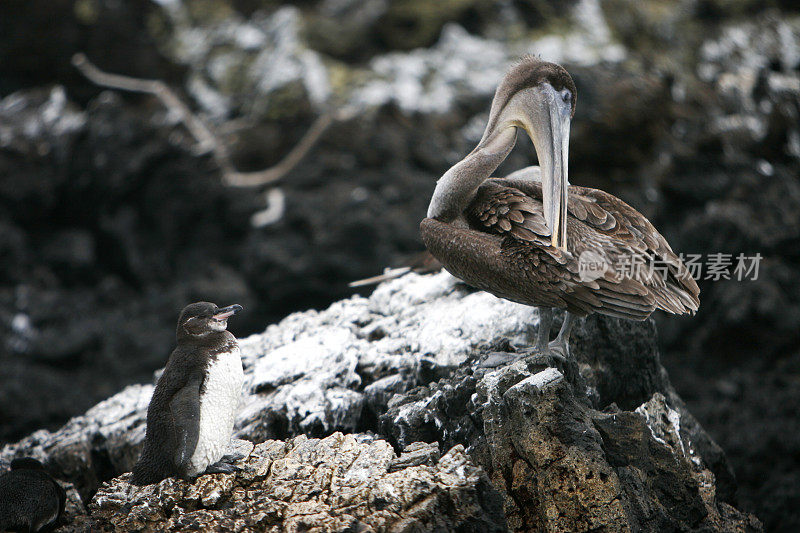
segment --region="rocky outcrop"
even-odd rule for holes
[[[513,348],[529,343],[537,321],[535,310],[466,288],[447,273],[431,275],[410,274],[379,287],[369,299],[354,296],[327,309],[294,314],[260,334],[240,340],[246,378],[241,410],[235,428],[242,469],[238,474],[204,476],[193,482],[170,480],[143,489],[130,486],[129,473],[143,441],[146,407],[153,385],[133,385],[73,420],[56,433],[40,431],[0,452],[0,460],[32,454],[75,485],[88,505],[88,513],[73,518],[78,526],[90,522],[102,530],[131,531],[146,529],[180,530],[193,524],[205,528],[319,530],[458,530],[571,531],[610,530],[761,531],[760,522],[735,508],[735,483],[723,453],[692,416],[672,388],[656,351],[654,323],[591,317],[577,325],[572,338],[575,361],[567,362]]]
[[[575,368],[560,370],[550,366],[554,361],[535,355],[502,368],[443,379],[438,384],[395,398],[383,420],[385,431],[392,433],[400,444],[422,438],[447,443],[469,441],[468,450],[487,471],[494,486],[502,493],[508,526],[515,531],[590,531],[606,529],[618,531],[761,531],[758,520],[737,510],[724,500],[731,499],[732,480],[721,453],[673,394],[670,401],[659,391],[633,411],[622,410],[613,403],[601,411],[591,407],[592,380],[584,381]]]
[[[646,342],[655,335],[652,323],[638,324],[622,320],[590,317],[574,332],[577,365],[534,354],[515,354],[519,361],[492,371],[483,367],[488,363],[507,362],[511,354],[494,352],[457,371],[454,375],[392,399],[382,421],[382,433],[390,434],[399,446],[418,440],[436,440],[446,446],[463,443],[503,495],[509,527],[514,530],[557,531],[588,531],[606,528],[623,531],[705,530],[714,531],[760,531],[759,521],[734,509],[735,483],[722,451],[708,436],[675,393],[653,347]]]
[[[301,436],[288,441],[267,441],[257,445],[239,441],[239,448],[248,448],[245,458],[237,464],[241,469],[239,473],[202,476],[192,483],[173,479],[141,488],[130,485],[130,473],[102,486],[89,505],[95,531],[184,531],[189,528],[210,531],[456,531],[480,532],[505,530],[499,498],[481,469],[473,465],[461,446],[455,447],[441,457],[435,445],[422,448],[429,454],[420,453],[420,447],[398,456],[387,442],[366,436],[334,434],[322,440]]]

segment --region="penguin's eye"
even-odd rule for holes
[[[570,103],[572,99],[572,94],[570,90],[565,88],[561,90],[560,94],[562,99],[564,103]]]
[[[192,317],[185,321],[183,325],[188,331],[192,332],[202,330],[205,324],[207,318],[199,317]]]

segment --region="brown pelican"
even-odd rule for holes
[[[658,308],[675,314],[693,313],[699,306],[699,289],[682,262],[646,217],[618,198],[601,190],[569,185],[567,164],[570,123],[576,105],[576,87],[564,67],[528,56],[508,71],[494,95],[487,127],[477,147],[439,179],[429,205],[427,216],[421,223],[421,236],[427,248],[452,274],[475,287],[516,302],[539,307],[540,323],[534,349],[547,349],[554,307],[568,311],[558,336],[549,346],[558,355],[568,355],[568,340],[574,317],[594,312],[642,321]],[[518,171],[503,179],[489,177],[513,148],[519,128],[525,131],[533,142],[541,167]]]

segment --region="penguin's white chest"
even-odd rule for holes
[[[200,414],[198,442],[189,464],[189,475],[199,475],[210,465],[215,463],[225,455],[231,439],[234,421],[239,402],[244,377],[240,354],[240,350],[237,345],[233,350],[218,354],[215,359],[209,363],[203,391],[200,397]]]

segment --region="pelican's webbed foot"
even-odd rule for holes
[[[563,355],[562,354],[547,347],[543,350],[534,351],[531,355],[528,356],[526,360],[533,364],[538,364],[550,367],[559,368],[565,366],[568,362],[568,358]]]
[[[539,322],[536,332],[536,342],[530,350],[525,350],[526,354],[516,354],[504,352],[491,352],[478,364],[478,368],[495,368],[508,365],[521,358],[533,356],[549,366],[553,366],[551,361],[556,360],[563,366],[570,362],[569,345],[569,338],[575,316],[567,312],[561,328],[556,338],[552,342],[548,342],[553,319],[553,309],[548,307],[539,307]]]
[[[574,323],[575,315],[569,312],[566,312],[564,320],[556,339],[548,344],[547,349],[552,352],[561,356],[566,360],[570,360],[569,347],[569,339],[572,327]]]
[[[567,311],[562,325],[557,336],[552,342],[548,342],[550,330],[553,320],[553,310],[550,308],[540,307],[539,310],[540,319],[533,351],[552,356],[565,361],[570,360],[569,347],[569,338],[574,321],[575,316],[571,313]]]

